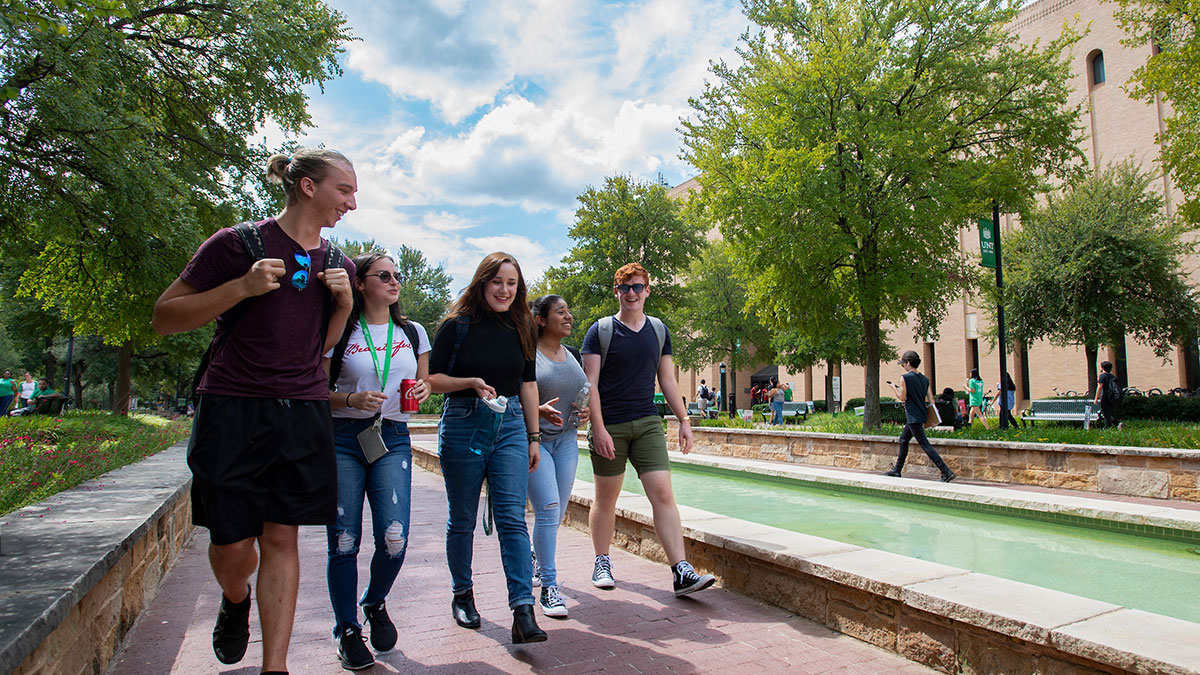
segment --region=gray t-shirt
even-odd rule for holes
[[[564,424],[567,428],[555,425],[543,418],[539,418],[539,429],[545,436],[552,436],[568,431],[574,432],[576,427],[570,420],[573,403],[586,381],[586,376],[578,361],[564,348],[562,353],[566,356],[565,362],[557,362],[544,355],[539,349],[536,353],[536,366],[539,403],[544,403],[556,397],[560,399],[553,406],[562,414]]]

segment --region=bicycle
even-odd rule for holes
[[[1051,388],[1056,397],[1077,397],[1080,395],[1074,390],[1069,389],[1061,392],[1056,388]]]

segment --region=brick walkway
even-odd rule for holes
[[[538,614],[539,624],[549,632],[549,642],[521,647],[511,646],[511,624],[496,540],[477,531],[474,575],[477,604],[484,623],[478,632],[459,628],[449,615],[449,576],[444,559],[445,498],[440,476],[418,469],[414,474],[411,537],[405,565],[387,603],[401,635],[396,650],[378,655],[374,673],[585,673],[769,673],[929,673],[933,671],[773,607],[715,587],[685,600],[673,598],[669,569],[615,548],[612,555],[618,588],[606,592],[590,586],[592,551],[587,534],[566,527],[559,531],[558,567],[571,618],[557,621]],[[157,597],[126,638],[110,675],[143,675],[149,673],[231,673],[257,675],[261,656],[256,609],[251,616],[252,643],[242,664],[222,667],[211,651],[211,631],[220,595],[206,559],[207,531],[198,528],[190,547],[167,576]],[[301,528],[301,587],[289,659],[291,673],[342,673],[331,635],[332,614],[326,589],[324,528]],[[361,585],[369,559],[369,542],[359,556]]]

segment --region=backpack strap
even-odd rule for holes
[[[411,345],[415,362],[419,357],[419,334],[415,326],[412,321],[406,320],[401,326],[403,331]]]
[[[469,326],[469,318],[461,315],[455,320],[456,339],[446,370],[447,375],[454,376],[453,371],[457,356],[468,332]]]
[[[253,298],[243,300],[226,312],[226,323],[225,328],[218,336],[214,331],[214,336],[202,358],[200,363],[193,377],[192,386],[192,398],[196,398],[196,392],[203,377],[209,366],[215,352],[223,346],[232,334],[233,330],[246,313]],[[266,257],[265,246],[258,228],[251,221],[245,221],[237,224],[232,228],[241,240],[245,253],[251,260],[251,265]]]
[[[564,345],[565,349],[572,355],[582,368],[582,361],[581,352],[576,348],[568,345]]]
[[[325,270],[343,267],[345,258],[344,253],[335,245],[330,241],[326,254],[324,268]]]
[[[597,325],[598,337],[600,344],[601,367],[603,367],[612,339],[614,328],[615,314],[598,319]],[[662,357],[667,335],[666,328],[662,321],[655,317],[646,314],[646,318],[650,323],[658,341],[658,360]]]

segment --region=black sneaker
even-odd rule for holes
[[[592,578],[592,582],[595,587],[605,589],[610,589],[615,587],[615,581],[612,574],[611,563],[609,556],[604,554],[595,556],[594,570]]]
[[[672,567],[674,575],[674,592],[676,597],[681,597],[707,588],[715,583],[715,577],[710,574],[699,575],[687,561],[681,561]]]
[[[568,617],[568,610],[560,593],[557,585],[542,586],[538,603],[544,615],[548,617],[560,618],[564,618]]]
[[[222,593],[222,599],[213,633],[213,649],[218,660],[226,665],[238,663],[243,658],[247,648],[249,637],[249,616],[251,605],[250,588],[248,584],[246,598],[240,603],[232,603]]]
[[[370,641],[373,648],[381,653],[391,650],[396,644],[398,635],[395,627],[387,613],[384,601],[376,605],[364,605],[363,610],[370,629]]]
[[[344,629],[338,638],[337,654],[344,670],[360,670],[368,668],[374,665],[375,661],[362,636],[360,627],[352,625]]]
[[[894,468],[890,469],[892,470],[887,471],[884,475],[894,477],[901,477],[901,470]]]
[[[949,483],[954,480],[957,476],[953,471],[949,471],[940,478],[941,482]]]

